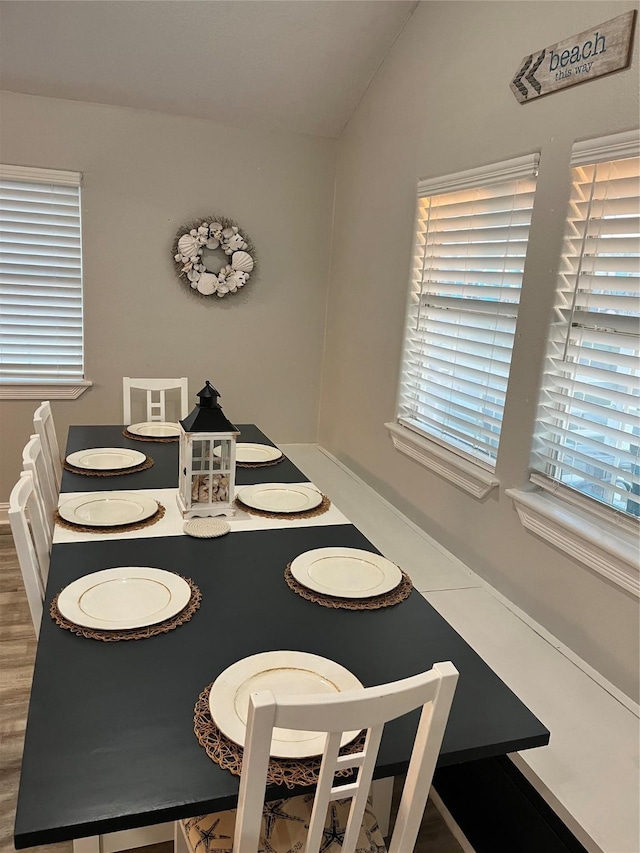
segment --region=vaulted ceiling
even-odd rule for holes
[[[414,0],[4,0],[0,5],[0,88],[10,91],[153,110],[256,128],[267,128],[335,138],[340,135],[397,36],[416,7]]]

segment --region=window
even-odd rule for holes
[[[533,456],[534,482],[575,501],[575,495],[587,496],[586,506],[595,502],[628,516],[640,516],[640,364],[639,357],[640,279],[640,148],[637,133],[611,144],[586,143],[575,147],[572,159],[572,189],[564,248],[558,280],[556,319],[552,326]]]
[[[398,409],[398,423],[440,444],[474,465],[493,471],[497,457],[534,196],[538,155],[533,155],[419,184],[413,261]]]
[[[88,383],[84,382],[80,185],[79,173],[0,165],[0,383],[4,397],[39,397],[52,389],[52,397],[77,397]],[[56,394],[56,387],[68,389]]]

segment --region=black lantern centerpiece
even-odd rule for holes
[[[205,387],[198,393],[199,402],[191,413],[180,422],[179,469],[179,485],[177,501],[184,518],[209,517],[221,515],[232,515],[236,512],[233,507],[236,463],[236,441],[239,431],[225,416],[218,402],[219,393],[207,379]]]

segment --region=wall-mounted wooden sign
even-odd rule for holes
[[[627,67],[631,61],[635,13],[633,10],[523,58],[510,86],[519,103],[527,103],[552,92],[614,72]]]

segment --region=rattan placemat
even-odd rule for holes
[[[200,606],[202,595],[200,590],[191,579],[180,575],[189,584],[191,591],[191,597],[185,608],[173,617],[157,624],[136,629],[108,631],[83,627],[69,621],[63,617],[57,607],[58,595],[52,601],[50,607],[50,616],[58,626],[80,636],[105,642],[115,642],[125,640],[135,640],[148,638],[163,633],[168,633],[191,619]]]
[[[306,511],[286,513],[269,512],[260,510],[250,507],[243,503],[239,497],[235,497],[235,505],[240,509],[250,514],[265,518],[284,519],[302,519],[315,517],[325,513],[329,510],[331,503],[329,499],[326,495],[322,494],[322,501],[318,506]]]
[[[124,469],[110,469],[90,470],[79,468],[70,464],[65,460],[63,464],[64,469],[72,473],[90,477],[107,477],[123,475],[134,473],[148,469],[153,466],[154,461],[151,457],[146,456],[145,460],[141,463],[135,466]]]
[[[278,457],[278,459],[260,462],[236,462],[236,467],[245,468],[256,468],[269,467],[277,465],[284,461],[284,456]]]
[[[60,515],[57,509],[54,513],[54,519],[55,523],[62,527],[75,532],[83,532],[99,534],[114,534],[146,528],[156,523],[162,519],[166,512],[166,508],[158,502],[158,510],[150,517],[139,522],[121,525],[104,527],[98,526],[87,526],[75,524],[63,519]]]
[[[205,750],[210,759],[223,768],[238,776],[241,774],[243,749],[225,736],[216,725],[211,716],[209,705],[209,694],[212,686],[211,682],[199,696],[194,709],[194,732],[200,744]],[[321,756],[301,759],[270,758],[267,776],[267,785],[284,785],[290,789],[299,786],[310,786],[316,784],[321,763]],[[355,740],[340,750],[341,755],[350,754],[362,751],[364,745],[366,732],[362,731]],[[349,776],[353,771],[349,769],[336,772],[336,776]]]
[[[352,610],[374,610],[395,605],[405,600],[411,593],[414,587],[410,578],[401,568],[402,579],[397,587],[387,593],[373,597],[358,599],[346,599],[335,596],[325,595],[309,589],[301,584],[293,577],[290,562],[285,569],[284,576],[286,582],[290,589],[305,599],[329,608]]]
[[[175,442],[179,441],[179,435],[167,437],[153,436],[140,436],[131,433],[125,428],[123,431],[123,436],[131,440],[148,442],[167,443]]]

